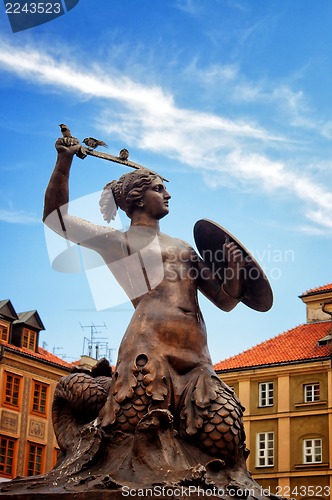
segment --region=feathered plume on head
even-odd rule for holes
[[[101,212],[105,221],[109,223],[110,221],[115,219],[117,209],[120,208],[128,215],[131,213],[137,201],[141,198],[143,193],[154,179],[159,175],[145,168],[141,168],[122,175],[118,180],[114,180],[104,186],[99,203]]]

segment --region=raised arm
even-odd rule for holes
[[[56,163],[45,193],[45,198],[43,218],[44,223],[54,231],[63,237],[75,243],[98,250],[103,246],[104,236],[114,231],[110,228],[93,224],[83,219],[74,216],[68,213],[69,193],[69,176],[74,154],[75,155],[80,147],[80,143],[76,138],[70,137],[64,137],[57,140],[55,144],[58,153]]]
[[[48,216],[62,207],[62,215],[66,214],[69,200],[69,175],[73,157],[80,148],[80,142],[75,138],[60,138],[54,143],[58,153],[56,163],[45,193],[45,197],[43,217],[43,221],[47,224],[47,220]]]

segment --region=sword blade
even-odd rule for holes
[[[111,154],[98,151],[81,146],[80,150],[78,151],[77,156],[83,159],[88,155],[91,156],[113,162],[121,164],[135,169],[139,169],[142,168],[147,169],[147,168],[137,163],[127,160],[123,160],[120,158]],[[168,180],[150,169],[148,169],[150,172],[155,173],[164,181],[169,182]]]

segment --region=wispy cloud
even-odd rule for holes
[[[187,78],[199,82],[205,90],[207,88],[217,89],[224,94],[229,102],[233,103],[238,107],[240,103],[257,105],[269,107],[273,106],[275,115],[283,115],[285,128],[291,127],[308,131],[313,131],[324,138],[332,139],[332,121],[324,121],[315,115],[305,94],[301,89],[294,90],[290,85],[290,83],[283,80],[277,81],[271,81],[266,78],[254,81],[250,81],[242,74],[239,64],[214,64],[204,67],[200,66],[199,62],[196,58],[186,67],[185,72]]]
[[[302,225],[297,228],[298,232],[304,233],[310,236],[316,236],[323,237],[325,236],[330,237],[331,235],[331,229],[327,228],[318,227],[317,225]]]
[[[312,222],[326,229],[332,229],[332,223],[329,215],[332,209],[332,193],[303,173],[289,170],[283,162],[277,162],[257,154],[243,154],[241,151],[235,150],[225,157],[225,161],[220,169],[231,172],[244,187],[250,185],[255,187],[259,185],[267,192],[273,192],[279,190],[294,195],[303,201],[303,204],[306,208],[306,217]],[[214,184],[218,180],[214,177]]]
[[[115,132],[132,144],[144,149],[161,153],[176,159],[193,168],[209,171],[217,181],[223,183],[225,177],[236,179],[238,183],[254,185],[256,189],[267,192],[282,190],[301,200],[307,216],[310,220],[326,228],[330,228],[329,216],[332,209],[332,195],[315,180],[295,171],[290,165],[269,157],[264,151],[270,145],[287,143],[289,139],[256,124],[255,120],[246,118],[233,120],[216,114],[181,108],[176,103],[174,97],[160,87],[140,84],[110,68],[107,75],[104,68],[94,64],[93,68],[83,68],[73,59],[67,61],[61,56],[53,56],[34,47],[18,47],[0,41],[0,67],[26,80],[45,86],[45,85],[89,98],[102,99],[105,107],[105,100],[120,104],[121,111],[115,115],[114,110],[104,111],[101,116],[99,126],[109,132]],[[303,95],[281,87],[269,96],[270,100],[286,99],[290,106],[295,110],[303,106]],[[224,78],[235,79],[236,69],[229,68],[221,73]],[[252,98],[263,98],[264,93],[261,88]]]
[[[3,222],[14,224],[32,224],[41,223],[41,220],[34,216],[23,211],[8,210],[0,209],[0,221]]]
[[[190,15],[195,16],[202,12],[204,8],[204,7],[201,2],[199,2],[196,0],[176,0],[174,6],[178,9]]]
[[[203,68],[200,66],[199,61],[196,57],[185,67],[183,73],[188,76],[188,80],[194,78],[195,81],[205,86],[206,85],[210,86],[213,85],[223,85],[232,82],[236,81],[239,76],[239,69],[237,64],[217,64],[215,63]]]
[[[100,68],[96,65],[83,72],[74,61],[67,62],[58,60],[48,54],[32,48],[13,47],[0,42],[0,66],[25,79],[43,85],[49,85],[96,98],[105,98],[120,102],[135,113],[139,113],[142,120],[145,114],[144,121],[147,129],[159,124],[159,128],[172,127],[176,124],[185,129],[194,131],[198,129],[213,130],[241,137],[247,137],[260,140],[281,140],[281,138],[270,134],[262,128],[258,127],[247,121],[239,121],[227,119],[220,116],[180,108],[175,105],[173,97],[157,86],[151,87],[139,84],[124,76],[113,76],[105,75],[105,68]]]

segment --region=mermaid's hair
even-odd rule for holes
[[[130,217],[134,209],[142,199],[144,192],[155,178],[160,177],[156,173],[144,168],[140,168],[123,175],[117,181],[113,180],[104,186],[99,203],[101,212],[105,221],[109,222],[115,219],[117,209],[120,208]]]

